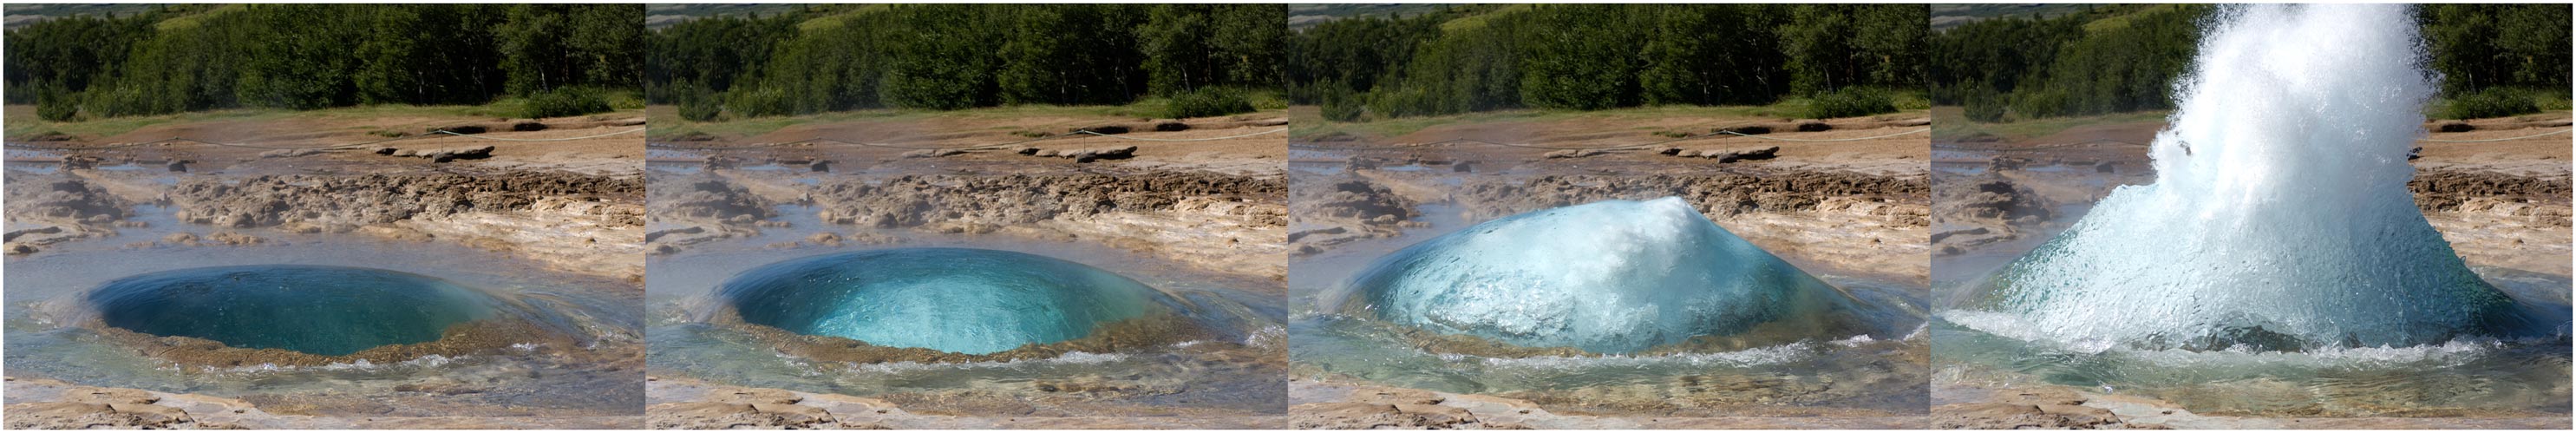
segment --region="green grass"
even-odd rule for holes
[[[2049,135],[2079,126],[2112,123],[2144,123],[2164,121],[2168,113],[2164,111],[2150,111],[2079,117],[2059,117],[2001,122],[1975,122],[1967,119],[1961,106],[1941,106],[1931,108],[1934,140],[1953,140],[1979,136],[1989,136],[2012,140],[2017,140]]]
[[[1636,107],[1592,111],[1529,109],[1501,110],[1452,115],[1411,117],[1354,122],[1324,121],[1320,115],[1320,106],[1299,106],[1291,108],[1291,135],[1308,137],[1338,134],[1366,137],[1392,137],[1406,135],[1435,126],[1451,124],[1540,122],[1585,122],[1612,125],[1650,120],[1682,118],[1702,118],[1708,120],[1705,127],[1679,128],[1637,127],[1650,133],[1684,130],[1694,133],[1729,124],[1760,120],[1793,118],[1805,109],[1803,101],[1786,101],[1778,104],[1762,106],[1705,106],[1679,105]]]
[[[679,117],[677,105],[652,105],[645,110],[652,127],[651,135],[664,137],[697,134],[725,137],[741,137],[765,134],[793,125],[853,122],[897,122],[939,119],[980,119],[1061,118],[1141,119],[1161,118],[1168,100],[1161,98],[1147,98],[1125,105],[1091,105],[1075,106],[1053,105],[1022,105],[951,110],[901,109],[866,109],[791,116],[767,116],[735,119],[730,113],[714,121],[691,121]],[[1264,108],[1256,112],[1276,114],[1286,109],[1281,102],[1282,108]],[[1257,95],[1254,101],[1257,109],[1262,103]]]
[[[8,105],[0,122],[5,124],[5,136],[10,139],[20,139],[46,133],[65,134],[84,139],[93,139],[123,134],[149,126],[160,124],[226,121],[262,121],[292,119],[349,119],[423,117],[495,118],[514,117],[518,109],[516,100],[506,100],[484,105],[445,105],[441,106],[377,105],[346,107],[301,111],[278,109],[230,109],[147,116],[132,116],[65,122],[49,121],[36,117],[34,105]],[[634,113],[636,109],[622,109],[611,113]]]

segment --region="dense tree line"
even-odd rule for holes
[[[1323,105],[1326,117],[1346,121],[1370,112],[1387,117],[1446,114],[1523,107],[1594,109],[1663,104],[1767,104],[1789,96],[1820,96],[1857,89],[1909,89],[1922,85],[1924,36],[1928,31],[1928,11],[1919,5],[1568,5],[1454,6],[1406,17],[1367,17],[1321,22],[1294,35],[1286,57],[1290,96],[1294,102]]]
[[[1277,88],[1283,67],[1277,54],[1286,38],[1284,5],[1210,5],[1064,4],[1032,5],[821,5],[775,16],[715,17],[678,23],[651,33],[646,80],[650,100],[680,104],[683,116],[703,120],[727,111],[748,117],[882,107],[952,109],[1017,104],[1126,104],[1144,96],[1239,95],[1241,90]]]
[[[642,7],[635,5],[334,5],[252,4],[171,6],[125,17],[66,17],[33,24],[6,33],[9,103],[36,103],[46,118],[67,119],[76,114],[107,117],[242,107],[307,109],[365,104],[481,104],[506,95],[555,95],[570,89],[632,89],[641,73]]]
[[[1983,20],[1946,29],[1930,37],[1932,97],[1936,103],[1962,105],[1969,118],[1980,121],[2086,115],[2172,108],[2171,89],[2197,52],[2202,22],[2215,8],[2202,5],[2098,6],[2082,12],[2046,19],[2010,18]],[[2446,97],[2473,111],[2459,114],[2467,117],[2529,111],[2531,97],[2520,92],[2537,90],[2562,99],[2569,84],[2569,5],[2483,5],[2445,4],[2419,6],[2417,18],[2430,53],[2430,69],[2440,73]],[[2485,108],[2489,103],[2518,103],[2521,107]]]

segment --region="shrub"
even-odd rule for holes
[[[722,105],[712,98],[690,98],[679,101],[678,106],[678,113],[684,119],[692,121],[713,121],[722,113]]]
[[[1981,89],[1964,97],[1963,106],[1964,114],[1969,120],[1981,122],[2003,122],[2007,109],[2007,104],[2002,96],[1988,90]]]
[[[1322,117],[1328,120],[1345,122],[1358,121],[1366,112],[1366,107],[1362,98],[1345,90],[1328,94],[1322,98],[1320,109]]]
[[[2469,119],[2503,117],[2535,113],[2539,112],[2540,108],[2534,101],[2532,96],[2516,89],[2498,87],[2486,89],[2472,93],[2451,98],[2442,109],[2438,110],[2436,117],[2447,119]]]
[[[725,109],[733,112],[739,117],[773,116],[794,114],[792,103],[785,91],[772,87],[738,87],[727,93]]]
[[[1848,87],[1814,96],[1802,117],[1822,119],[1829,118],[1852,117],[1889,113],[1897,111],[1893,98],[1884,90],[1862,87]]]
[[[573,116],[612,111],[611,106],[603,92],[593,89],[577,87],[562,87],[532,95],[526,96],[518,117],[531,118],[539,118]]]
[[[37,115],[44,120],[55,121],[69,121],[74,119],[79,111],[77,94],[55,91],[46,91],[39,95],[37,106]]]
[[[1181,118],[1220,116],[1251,112],[1256,110],[1244,93],[1238,90],[1214,87],[1207,87],[1188,92],[1172,99],[1164,110],[1164,118]]]

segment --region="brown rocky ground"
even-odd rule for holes
[[[1742,416],[1621,416],[1552,411],[1545,405],[1526,400],[1479,394],[1460,394],[1373,385],[1316,382],[1299,378],[1290,381],[1291,406],[1288,429],[1745,429],[1920,429],[1924,420],[1919,416],[1880,414],[1875,415],[1765,414],[1747,412]]]
[[[735,136],[656,133],[652,140],[657,148],[671,151],[653,156],[655,162],[731,164],[786,163],[806,167],[819,162],[837,172],[908,173],[1042,174],[1095,169],[1125,172],[1192,171],[1251,176],[1279,175],[1284,169],[1286,132],[1261,134],[1287,127],[1285,113],[1276,110],[1221,117],[1161,119],[1065,114],[1018,116],[983,115],[972,111],[949,116],[876,118],[800,123],[772,130]],[[1101,155],[1087,159],[1072,157],[1087,150]],[[1099,131],[1110,136],[1083,134],[1074,131]]]
[[[514,429],[582,429],[637,428],[642,424],[632,415],[410,416],[397,415],[361,417],[302,414],[282,402],[255,403],[248,399],[225,398],[196,394],[177,394],[126,388],[88,387],[50,379],[7,377],[6,382],[5,428],[11,429]],[[435,398],[415,397],[423,406],[433,406]]]
[[[1276,429],[1282,424],[1278,416],[1247,416],[1225,413],[1179,411],[1175,413],[1140,414],[1115,411],[1064,412],[1059,410],[1040,411],[1011,399],[968,392],[931,396],[911,396],[895,399],[873,398],[725,385],[679,377],[655,377],[648,379],[648,391],[654,398],[648,412],[647,429],[1179,429]]]
[[[1297,163],[1331,168],[1322,174],[1299,173],[1290,188],[1295,226],[1288,246],[1299,256],[1312,255],[1355,240],[1396,236],[1416,225],[1420,204],[1455,203],[1469,222],[1545,208],[1609,199],[1645,199],[1678,195],[1726,229],[1784,257],[1917,282],[1928,280],[1924,239],[1929,236],[1925,135],[1915,134],[1855,141],[1785,142],[1726,136],[1569,157],[1557,150],[1446,142],[1457,138],[1568,147],[1595,147],[1661,141],[1671,137],[1639,131],[1592,133],[1600,124],[1549,122],[1433,126],[1401,137],[1365,140],[1350,136],[1300,137],[1298,147],[1319,152]],[[1771,129],[1762,137],[1813,140],[1871,137],[1922,129],[1921,113],[1866,118],[1810,120],[1703,118],[1638,120],[1649,129],[1700,130],[1679,125],[1763,126]],[[1737,150],[1745,147],[1776,148],[1771,158],[1733,159],[1683,156]]]

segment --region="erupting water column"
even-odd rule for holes
[[[2178,108],[2150,150],[2158,177],[2152,185],[2119,187],[2069,230],[2001,270],[1970,307],[2010,316],[2009,320],[1960,320],[1974,328],[2006,328],[2097,350],[2112,347],[2215,349],[2240,346],[2261,350],[2430,344],[2468,335],[2504,335],[2530,328],[2512,300],[2471,272],[2416,207],[2406,184],[2414,173],[2407,158],[2424,120],[2421,110],[2434,89],[2411,13],[2404,5],[2264,5],[2223,8],[2206,34],[2188,78],[2177,85]]]

